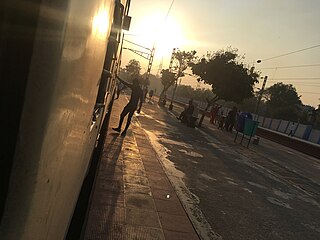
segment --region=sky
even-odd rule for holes
[[[196,50],[198,56],[221,49],[225,49],[230,46],[238,49],[239,54],[245,56],[245,63],[256,66],[256,70],[261,72],[261,77],[268,76],[266,88],[278,82],[294,85],[304,104],[317,106],[320,102],[320,0],[201,0],[197,1],[191,0],[132,0],[129,14],[132,18],[130,30],[125,32],[125,39],[148,48],[156,47],[152,71],[153,75],[157,73],[161,62],[163,69],[168,68],[172,49],[176,48],[187,51]],[[142,73],[146,71],[148,62],[149,61],[127,50],[123,50],[123,67],[132,59],[136,59],[141,63]],[[182,80],[182,84],[190,85],[194,87],[205,87],[204,83],[199,85],[195,78],[187,77]],[[146,51],[125,41],[124,47]],[[299,50],[303,51],[279,57],[276,56],[294,52]],[[261,87],[262,81],[255,87]],[[263,60],[258,65],[257,60]]]

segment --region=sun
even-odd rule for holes
[[[186,41],[183,32],[183,28],[181,24],[173,17],[169,16],[165,19],[165,14],[161,12],[155,12],[141,18],[132,26],[132,30],[129,32],[136,37],[132,37],[134,42],[151,49],[155,45],[155,58],[161,59],[162,57],[166,58],[170,56],[172,52],[173,48],[182,48]]]
[[[173,48],[183,48],[184,42],[185,44],[185,39],[182,31],[182,27],[172,18],[168,18],[161,30],[158,33],[156,37],[156,42],[155,46],[156,48],[156,52],[159,57],[165,57],[171,54]]]

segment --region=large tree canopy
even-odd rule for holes
[[[268,112],[271,117],[284,119],[289,120],[297,120],[299,107],[302,103],[298,94],[295,87],[290,84],[277,83],[266,89],[265,94],[266,101]]]
[[[132,59],[132,61],[131,59],[127,65],[126,64],[125,70],[128,74],[131,80],[134,78],[138,78],[140,77],[140,73],[141,67],[140,62],[134,59]]]
[[[242,61],[243,57],[238,56],[237,49],[229,49],[225,50],[220,50],[214,53],[210,56],[202,59],[197,63],[192,66],[192,73],[198,76],[198,81],[202,81],[212,86],[212,90],[216,97],[211,101],[213,102],[222,99],[228,101],[232,101],[237,103],[241,103],[244,99],[249,98],[253,96],[253,88],[254,84],[258,82],[259,74],[254,71],[254,67],[249,69]]]

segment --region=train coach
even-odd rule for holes
[[[63,239],[67,237],[81,191],[94,161],[93,156],[99,149],[106,131],[114,97],[116,82],[115,75],[119,71],[121,54],[122,29],[128,30],[130,19],[129,15],[130,0],[33,0],[29,1],[15,0],[3,0],[0,9],[0,39],[1,117],[0,214],[1,219],[0,236],[1,240],[33,239]]]

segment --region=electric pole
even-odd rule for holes
[[[155,49],[155,47],[153,47],[151,51],[151,53],[149,59],[148,66],[146,74],[146,84],[147,86],[147,82],[148,82],[151,70],[154,57]]]
[[[257,112],[259,108],[260,103],[262,98],[263,93],[268,77],[269,76],[265,76],[264,79],[262,87],[260,91],[259,97],[258,100],[254,114],[255,114],[255,115],[254,119],[257,120]]]

